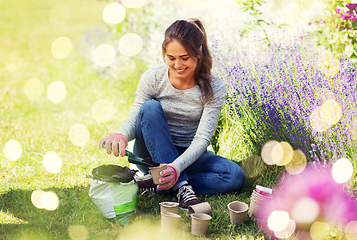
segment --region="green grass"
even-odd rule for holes
[[[2,150],[0,153],[0,239],[70,239],[69,233],[71,228],[80,225],[87,230],[81,234],[82,240],[87,234],[89,239],[129,239],[155,239],[161,234],[158,227],[160,222],[159,201],[171,200],[171,196],[146,195],[139,198],[138,214],[133,224],[124,227],[106,220],[90,200],[88,194],[90,183],[86,175],[97,165],[112,163],[122,165],[128,164],[125,158],[117,158],[108,155],[102,150],[97,149],[98,140],[118,128],[125,119],[132,103],[138,79],[146,67],[137,61],[138,71],[119,81],[112,78],[102,78],[91,69],[80,51],[82,35],[89,29],[104,25],[101,16],[102,10],[108,2],[95,0],[61,1],[61,4],[70,8],[71,16],[66,24],[58,26],[51,25],[48,18],[49,12],[59,2],[26,0],[16,1],[5,0],[0,3],[0,11],[2,22],[0,29],[0,143],[1,150],[9,140],[16,140],[22,145],[22,156],[16,160],[8,160]],[[209,202],[213,209],[213,218],[208,229],[208,238],[234,239],[238,236],[242,236],[258,238],[262,236],[255,227],[253,219],[248,218],[244,225],[237,227],[230,224],[227,205],[231,200],[240,200],[248,203],[254,180],[248,179],[240,193],[214,196],[200,196],[202,200]],[[59,206],[54,212],[36,208],[31,201],[31,195],[34,190],[53,191],[59,196]],[[91,114],[93,104],[102,98],[114,102],[114,114],[111,121],[104,123],[98,123]],[[59,36],[65,36],[71,39],[74,47],[69,57],[62,59],[55,59],[50,52],[52,42]],[[84,124],[91,134],[88,143],[84,146],[76,146],[69,140],[69,131],[74,124]],[[53,174],[46,171],[42,164],[43,156],[49,151],[54,151],[61,157],[63,164],[60,173]],[[53,103],[47,98],[46,89],[53,81],[60,81],[65,84],[67,91],[65,99],[59,103]],[[39,99],[34,101],[29,100],[24,93],[25,83],[32,78],[39,78],[44,86],[44,91]],[[190,233],[190,219],[187,213],[181,211],[182,219],[179,226],[180,231],[176,235],[182,239],[194,238]],[[14,52],[22,58],[22,64],[18,71],[9,72],[5,67],[9,55]]]
[[[22,156],[16,160],[8,160],[2,150],[0,155],[0,239],[70,239],[69,232],[79,226],[86,231],[74,231],[80,236],[71,239],[118,239],[161,239],[160,224],[159,202],[172,200],[170,195],[149,195],[139,196],[138,213],[133,223],[124,227],[105,219],[88,197],[90,182],[86,176],[95,167],[102,164],[128,165],[126,159],[107,155],[103,150],[97,149],[98,140],[118,128],[129,112],[139,77],[146,68],[145,64],[133,57],[139,69],[133,73],[126,73],[118,80],[99,76],[88,64],[81,51],[81,38],[88,30],[104,24],[101,18],[102,10],[109,2],[96,0],[65,0],[60,3],[70,8],[71,16],[66,24],[58,26],[51,25],[48,18],[50,10],[60,2],[53,0],[23,0],[17,1],[5,0],[0,2],[0,13],[1,17],[0,34],[0,143],[1,150],[9,140],[16,140],[22,145]],[[202,201],[208,201],[213,209],[212,218],[206,236],[211,239],[263,239],[263,234],[255,225],[255,220],[247,215],[247,220],[240,227],[230,224],[227,205],[230,201],[239,200],[249,204],[251,193],[255,184],[273,187],[282,168],[260,165],[258,173],[247,178],[241,191],[233,194],[215,195],[199,195]],[[222,155],[240,161],[248,157],[252,150],[250,145],[241,138],[239,126],[234,122],[224,121],[222,126],[227,130],[221,132],[217,141]],[[34,190],[53,191],[59,196],[59,206],[54,212],[36,208],[31,201],[31,195]],[[113,102],[114,112],[112,120],[105,123],[98,123],[92,116],[92,105],[102,98]],[[53,58],[50,51],[53,40],[61,36],[68,36],[75,45],[70,56],[61,60]],[[85,146],[76,146],[69,140],[69,131],[74,124],[84,124],[88,129],[91,136]],[[62,81],[66,86],[67,94],[64,100],[56,104],[50,101],[45,93],[47,88],[53,81]],[[42,164],[43,156],[49,151],[54,151],[61,157],[63,164],[61,171],[55,174],[46,171]],[[29,100],[24,93],[24,88],[27,81],[36,77],[42,81],[45,89],[40,98],[34,101]],[[190,233],[190,216],[185,212],[180,210],[181,219],[178,231],[170,235],[170,239],[196,239]],[[8,55],[14,52],[22,57],[22,64],[19,70],[10,73],[5,67]]]

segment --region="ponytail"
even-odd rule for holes
[[[203,95],[203,102],[205,103],[212,99],[213,97],[212,78],[211,74],[212,64],[212,57],[207,44],[207,36],[202,22],[198,19],[191,18],[186,20],[179,20],[175,21],[172,25],[167,28],[165,32],[165,38],[162,45],[162,50],[163,56],[165,59],[166,51],[166,45],[173,40],[177,40],[186,50],[189,54],[197,59],[197,66],[195,70],[194,77],[195,82],[201,90]]]

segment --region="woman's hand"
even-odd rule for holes
[[[105,146],[107,153],[107,154],[111,154],[112,151],[114,155],[114,156],[118,157],[120,153],[121,158],[125,156],[125,150],[128,144],[128,142],[127,138],[124,134],[115,132],[110,134],[109,133],[108,137],[100,139],[98,146],[98,148],[101,148],[104,141],[105,141]],[[120,149],[120,152],[118,152],[118,149]]]
[[[160,190],[167,190],[173,187],[176,183],[180,175],[180,173],[176,166],[169,164],[166,169],[162,170],[159,174],[163,177],[159,179],[159,180],[161,184],[156,187]]]

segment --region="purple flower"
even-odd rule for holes
[[[357,3],[353,4],[354,3],[347,3],[346,6],[351,12],[355,10],[356,10],[357,7]]]
[[[341,9],[335,9],[335,11],[337,14],[340,13]]]

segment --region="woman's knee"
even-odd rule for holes
[[[157,117],[157,114],[161,112],[163,112],[161,105],[157,100],[150,100],[145,102],[144,102],[141,107],[139,111],[139,116],[141,116],[142,117],[145,113],[145,117]]]
[[[229,192],[234,192],[239,190],[242,188],[245,178],[245,174],[242,168],[236,163],[232,161],[231,162],[229,167],[230,171],[230,172],[228,181],[230,186],[229,189],[230,189]]]

